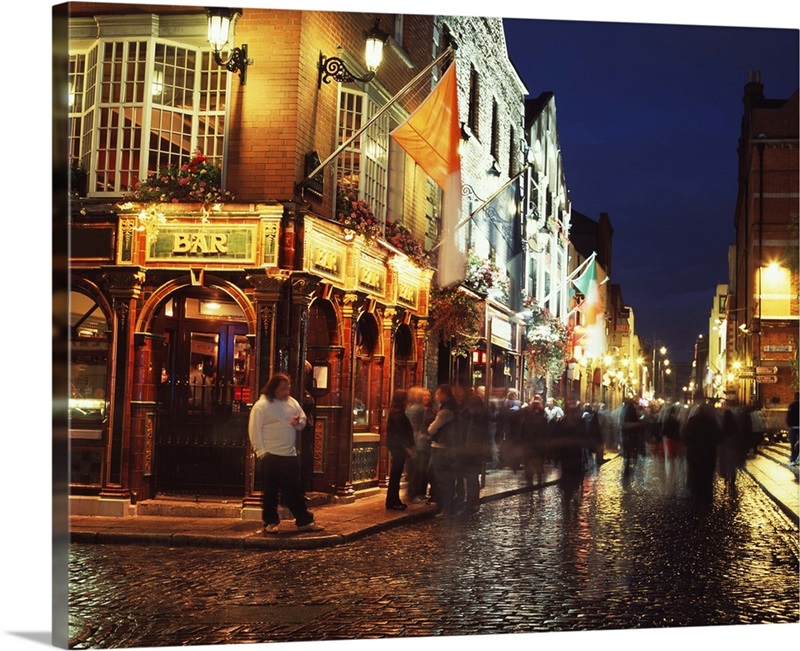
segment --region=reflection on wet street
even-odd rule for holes
[[[554,486],[484,504],[479,514],[467,519],[433,519],[371,536],[352,544],[321,550],[251,551],[104,545],[72,545],[71,552],[70,632],[74,648],[204,644],[578,630],[592,630],[798,622],[798,531],[745,475],[739,472],[733,491],[717,478],[710,502],[693,500],[687,492],[683,463],[641,457],[626,476],[618,459],[586,478],[571,495]]]

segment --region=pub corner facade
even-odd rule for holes
[[[460,94],[468,94],[470,62],[488,79],[492,64],[465,43],[399,100],[394,96],[448,49],[449,34],[465,39],[483,30],[487,41],[502,24],[497,20],[423,16],[246,9],[236,18],[230,46],[247,47],[246,77],[215,62],[207,40],[207,16],[202,7],[69,3],[69,156],[85,173],[83,188],[70,188],[70,510],[77,514],[130,515],[139,502],[161,496],[241,502],[243,517],[258,517],[260,480],[246,433],[249,410],[265,381],[276,371],[290,375],[294,394],[312,418],[298,439],[305,490],[344,500],[384,485],[387,468],[384,422],[392,391],[441,378],[435,343],[427,336],[429,299],[435,272],[386,240],[385,223],[401,223],[429,251],[439,239],[441,191],[388,136],[426,98],[446,63],[457,60]],[[127,200],[138,179],[169,164],[184,165],[196,150],[222,166],[222,184],[235,198],[214,206],[167,202],[143,207]],[[524,88],[505,57],[502,84],[508,94],[470,147],[475,169],[484,169],[483,154],[503,157],[505,179],[516,171]],[[347,188],[370,207],[382,229],[375,237],[354,233],[335,218],[339,187]],[[513,306],[499,302],[493,308],[504,353],[519,360],[521,342]],[[364,33],[377,24],[388,35],[380,68],[373,78],[363,64]],[[343,79],[327,78],[325,62],[335,56],[353,74]],[[373,117],[376,121],[328,163],[324,161]],[[469,95],[460,102],[463,122],[479,104]],[[475,190],[488,195],[493,188],[472,180]],[[491,102],[481,101],[481,116],[492,115]]]

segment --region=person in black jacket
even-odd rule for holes
[[[489,418],[488,411],[484,402],[474,391],[467,390],[461,410],[462,410],[463,440],[459,452],[459,473],[463,477],[465,486],[465,496],[464,513],[469,514],[478,513],[480,506],[480,476],[483,463],[490,457]]]
[[[458,405],[452,387],[447,384],[442,384],[436,390],[434,398],[439,407],[434,420],[428,427],[428,435],[431,441],[431,461],[434,471],[437,487],[438,505],[441,511],[437,516],[448,517],[456,514],[454,504],[460,436],[458,429]]]
[[[405,390],[397,390],[393,395],[387,420],[387,444],[391,457],[391,461],[387,494],[386,499],[386,508],[394,510],[406,510],[406,505],[401,501],[399,493],[400,482],[407,458],[415,455],[415,442],[412,424],[406,414],[408,395]]]

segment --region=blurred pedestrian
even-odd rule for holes
[[[793,402],[789,405],[786,416],[786,422],[789,432],[789,438],[790,450],[789,463],[796,466],[800,464],[800,454],[798,448],[798,440],[800,432],[800,392],[795,392]]]
[[[638,460],[642,448],[644,435],[642,426],[636,404],[630,399],[626,399],[623,403],[620,418],[620,439],[624,464],[623,471],[626,476],[628,475]]]
[[[749,443],[749,451],[754,457],[758,452],[759,447],[764,443],[766,428],[762,410],[760,403],[750,406],[751,436]]]
[[[708,404],[701,394],[695,398],[697,404],[692,415],[687,421],[682,434],[686,457],[687,471],[687,482],[690,494],[695,499],[704,503],[710,503],[713,493],[713,484],[715,472],[718,442],[721,436],[721,430],[716,411],[712,405]]]
[[[500,455],[502,464],[508,466],[515,472],[519,469],[522,459],[520,432],[520,410],[522,406],[517,389],[512,388],[507,391],[506,397],[501,406],[501,414],[500,421],[503,425],[503,438]]]
[[[548,437],[549,430],[543,403],[539,401],[534,401],[522,409],[521,430],[524,455],[524,474],[526,482],[530,485],[537,485],[542,488],[545,478],[545,461],[547,453]]]
[[[494,469],[498,468],[499,458],[497,440],[497,404],[491,397],[487,401],[486,388],[482,385],[478,385],[475,389],[475,393],[484,403],[487,411],[488,421],[488,429],[490,448],[490,457],[487,462],[487,468]]]
[[[595,469],[599,469],[603,462],[604,452],[602,432],[598,414],[590,403],[584,403],[582,409],[581,420],[584,426],[587,439],[586,457],[585,461],[587,466],[592,465]]]
[[[548,397],[546,403],[545,412],[548,422],[558,422],[564,417],[565,413],[561,406],[556,401],[554,397]]]
[[[584,461],[584,449],[586,445],[585,429],[581,419],[581,409],[576,406],[569,406],[565,412],[563,418],[552,423],[553,435],[551,440],[554,447],[554,453],[561,472],[559,483],[562,493],[562,505],[563,515],[569,519],[576,507],[574,499],[581,486],[585,470]]]
[[[398,388],[393,395],[387,419],[387,445],[391,457],[389,479],[385,504],[386,509],[399,510],[405,510],[408,506],[401,501],[399,493],[400,483],[406,461],[415,457],[416,453],[414,434],[411,422],[406,414],[406,410],[408,399],[407,391]]]
[[[429,389],[422,387],[412,387],[409,391],[409,403],[406,410],[414,432],[416,455],[414,459],[409,462],[413,469],[410,474],[408,494],[411,502],[418,503],[424,501],[435,501],[435,483],[431,466],[430,440],[427,434],[428,425],[434,420],[436,411],[433,406],[433,399]]]
[[[440,512],[437,516],[449,517],[455,515],[454,504],[459,436],[457,420],[458,407],[452,387],[448,384],[441,384],[434,393],[434,399],[438,407],[435,419],[428,427],[428,435],[431,440],[431,460],[435,475],[438,504]]]
[[[719,472],[731,494],[735,493],[735,482],[737,471],[742,464],[743,444],[739,427],[734,413],[731,409],[727,409],[723,412],[718,450],[718,466]]]
[[[459,452],[459,461],[460,473],[463,478],[465,489],[464,514],[473,514],[479,512],[480,502],[480,474],[484,463],[490,455],[490,446],[488,412],[484,401],[477,393],[467,390],[461,410],[461,426],[463,430],[463,440]]]
[[[297,528],[301,531],[319,531],[325,529],[314,521],[314,517],[307,509],[300,477],[300,470],[296,447],[297,433],[306,426],[307,417],[297,400],[291,396],[291,383],[288,375],[276,374],[270,378],[261,390],[259,398],[251,409],[248,426],[248,435],[257,457],[263,485],[262,516],[265,533],[278,533],[280,520],[278,512],[278,497],[280,492],[283,502],[294,517]]]

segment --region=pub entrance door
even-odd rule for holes
[[[180,496],[240,498],[244,496],[248,445],[247,426],[254,373],[248,329],[240,308],[221,293],[195,287],[178,294],[165,305],[156,323],[163,326],[164,345],[158,415],[155,437],[155,491],[157,496],[176,495]]]

